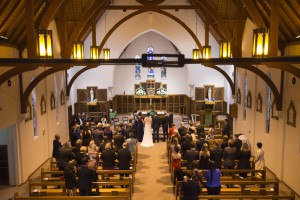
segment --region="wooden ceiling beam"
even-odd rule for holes
[[[99,3],[98,1],[94,1],[94,2],[90,7],[90,8],[85,11],[80,20],[76,26],[76,27],[73,31],[73,32],[69,38],[68,37],[67,53],[71,55],[72,49],[73,48],[71,48],[74,41],[79,40],[81,39],[79,38],[77,38],[79,34],[80,36],[82,31],[84,32],[83,28],[85,25],[85,24],[89,22],[91,18],[95,13],[98,8],[103,7],[105,2]]]
[[[13,68],[8,70],[2,74],[0,76],[0,85],[1,85],[8,80],[13,77],[19,74],[21,74],[25,72],[35,70],[37,67],[30,66],[28,67],[23,66],[22,68],[18,67],[13,67]]]
[[[12,14],[17,8],[19,4],[17,3],[15,3],[13,7],[12,7],[10,11],[6,16],[4,19],[0,24],[0,31],[1,33],[3,29],[7,26],[9,26],[9,24],[7,24],[8,19],[12,16]],[[2,13],[1,11],[0,13]]]
[[[227,25],[224,23],[220,14],[213,6],[211,6],[209,1],[207,0],[197,0],[197,3],[202,6],[203,6],[204,10],[208,10],[211,18],[213,18],[217,24],[220,28],[223,33],[225,38],[229,40],[233,39],[232,38],[232,34],[229,29]]]
[[[68,42],[67,30],[66,19],[66,6],[67,2],[65,1],[64,1],[60,8],[59,13],[58,11],[58,16],[59,22],[57,27],[58,35],[60,41],[61,47],[61,54],[62,58],[70,58],[71,52],[68,52],[68,46],[67,48]]]
[[[152,5],[154,6],[148,5],[110,5],[103,8],[106,10],[124,10],[122,11],[131,10],[137,10],[146,11],[153,10],[151,11],[162,10],[191,10],[198,9],[201,7],[197,5]]]
[[[240,0],[243,4],[247,10],[253,21],[259,29],[260,28],[266,28],[266,26],[262,18],[262,17],[256,7],[254,3],[252,2],[254,1],[244,0]]]
[[[35,34],[34,17],[33,0],[25,0],[25,12],[26,30],[26,40],[27,52],[28,58],[36,58],[37,54],[36,41]]]
[[[279,9],[280,3],[279,5],[279,0],[272,0],[271,7],[271,14],[270,29],[270,33],[269,50],[269,56],[277,56],[278,48],[278,44],[279,26]]]
[[[64,0],[52,0],[45,13],[43,16],[41,21],[38,27],[40,29],[47,29],[50,23],[54,18],[58,11],[60,7],[64,2]]]

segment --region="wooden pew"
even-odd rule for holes
[[[129,196],[131,200],[132,194],[132,181],[128,180],[110,181],[108,181],[104,180],[106,181],[101,181],[93,182],[93,187],[92,192],[99,196],[99,195],[106,196],[114,196],[118,195]],[[50,181],[38,182],[30,180],[29,181],[29,196],[62,196],[66,195],[65,181]],[[115,188],[99,188],[102,186],[115,186]],[[126,188],[121,188],[121,186],[126,186]]]
[[[277,199],[294,200],[295,200],[295,195],[269,195],[271,196],[265,195],[201,195],[197,198],[200,200],[201,199],[270,199],[272,200]]]
[[[44,200],[67,200],[71,199],[78,200],[130,200],[130,198],[128,195],[110,196],[75,196],[71,197],[67,196],[39,196],[23,197],[18,195],[20,194],[16,193],[14,195],[14,200],[33,200],[37,199]]]
[[[226,187],[221,187],[221,195],[272,195],[278,195],[279,193],[279,181],[240,181],[242,180],[236,181],[231,181],[233,180],[229,181],[221,181],[222,185],[234,185],[234,186],[238,185],[239,187],[228,188]],[[176,198],[177,199],[182,196],[181,195],[181,187],[182,181],[176,181],[176,188],[175,192]],[[204,195],[207,194],[207,190],[204,186],[202,189],[202,194],[200,195]],[[260,187],[255,186],[260,184]],[[268,186],[272,185],[272,187]]]

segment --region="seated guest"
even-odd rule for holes
[[[227,169],[234,169],[235,165],[235,162],[234,161],[237,157],[237,153],[236,149],[234,145],[234,140],[232,139],[230,139],[228,143],[229,145],[229,146],[225,148],[223,154],[224,164],[224,168]]]
[[[199,151],[202,149],[203,144],[206,144],[204,143],[208,144],[208,142],[205,138],[205,135],[202,135],[201,133],[200,137],[196,142],[196,150]]]
[[[122,149],[122,146],[125,141],[125,137],[121,134],[121,128],[119,128],[116,135],[114,135],[113,140],[114,140],[114,144],[116,148],[116,152],[118,152],[119,149]]]
[[[169,134],[169,138],[170,138],[174,135],[174,131],[176,128],[175,129],[175,125],[173,122],[171,126],[169,129],[169,133],[167,134]]]
[[[92,133],[90,129],[89,123],[87,122],[84,127],[84,130],[82,132],[82,142],[83,140],[82,145],[84,146],[88,146],[90,142],[92,139]]]
[[[192,175],[188,173],[185,177],[183,182],[182,183],[181,189],[183,193],[183,200],[198,200],[198,195],[200,195],[200,187],[198,183],[194,180],[192,179]]]
[[[125,135],[124,135],[127,140],[129,137],[129,135],[131,132],[134,133],[137,131],[133,128],[133,124],[131,123],[129,123],[125,131]],[[133,135],[134,137],[136,136],[134,135]]]
[[[175,153],[175,148],[178,147],[179,149],[179,153],[181,149],[181,147],[177,138],[175,137],[176,138],[172,139],[172,144],[171,142],[170,148],[171,154]]]
[[[93,139],[96,145],[99,146],[103,139],[103,133],[104,135],[102,128],[102,124],[100,123],[98,123],[95,130],[92,131]]]
[[[180,127],[178,129],[179,135],[182,137],[186,134],[187,130],[186,132],[186,127],[184,126],[184,122],[180,122]]]
[[[220,148],[220,144],[221,143],[217,142],[216,141],[215,146],[212,150],[211,148],[210,155],[210,157],[211,161],[215,161],[216,167],[216,168],[221,169],[222,163],[223,154],[223,150],[224,149]]]
[[[74,127],[74,130],[72,131],[70,141],[71,139],[71,145],[74,146],[76,145],[76,141],[79,139],[81,139],[81,135],[79,134],[81,134],[80,125],[76,124]]]
[[[101,157],[100,155],[100,159],[104,162],[102,164],[102,168],[105,170],[110,170],[115,168],[115,161],[117,158],[115,152],[113,150],[110,142],[108,142],[107,144],[106,142],[105,148],[102,152]]]
[[[128,150],[132,153],[130,154],[135,154],[137,146],[136,147],[137,141],[134,136],[134,132],[130,132],[129,135],[129,137],[126,141],[126,142],[128,145]]]
[[[210,158],[210,152],[208,148],[208,145],[205,143],[204,143],[201,150],[199,154],[199,164],[198,169],[200,169],[204,170],[208,169],[208,166]]]
[[[195,146],[192,142],[191,147],[191,149],[186,151],[183,158],[187,161],[187,169],[191,170],[192,169],[192,165],[193,161],[199,160],[199,152],[195,150]]]
[[[107,136],[107,140],[110,141],[112,141],[113,135],[112,131],[110,127],[110,124],[106,124],[105,127],[104,132],[104,136]]]
[[[213,140],[214,138],[214,127],[212,123],[209,128],[208,133],[206,137],[207,140]]]
[[[250,161],[251,155],[251,153],[248,147],[248,145],[249,144],[245,143],[243,144],[238,156],[239,162],[237,168],[240,169],[251,169]],[[240,173],[240,177],[242,178],[246,178],[247,177],[247,173]]]
[[[223,141],[221,145],[221,148],[224,150],[227,146],[228,148],[228,143],[229,139],[227,135],[224,135],[223,137]]]
[[[178,175],[179,170],[181,170],[181,159],[182,157],[180,153],[180,148],[177,146],[174,147],[174,153],[173,151],[171,156],[172,160],[172,168],[174,173],[173,176],[173,185],[177,184],[176,183],[176,182]]]
[[[179,134],[178,130],[176,129],[175,128],[173,136],[171,138],[171,144],[175,138],[178,140],[179,144],[181,143],[181,136]]]
[[[80,166],[77,171],[78,179],[78,187],[80,194],[80,196],[91,196],[92,194],[92,183],[94,179],[94,172],[92,169],[88,168],[87,163],[88,163],[88,159],[84,159],[82,162],[86,164]]]
[[[63,147],[61,147],[58,151],[57,156],[58,154],[57,160],[57,164],[59,168],[60,171],[64,171],[65,167],[66,167],[68,162],[75,158],[75,154],[72,151],[71,143],[70,142],[66,142]]]
[[[205,175],[207,191],[209,195],[219,195],[220,193],[221,188],[221,184],[220,179],[221,173],[220,169],[217,169],[214,161],[211,161],[209,164],[209,168],[206,172]]]
[[[80,151],[77,155],[76,157],[77,167],[83,165],[87,164],[86,163],[86,160],[90,159],[89,158],[89,156],[87,154],[87,148],[84,146],[83,145],[80,149]]]
[[[53,146],[52,157],[56,159],[57,159],[57,155],[58,151],[62,146],[60,141],[58,140],[60,140],[60,136],[57,134],[56,133],[55,138],[53,141]]]
[[[75,162],[73,161],[69,161],[64,171],[65,186],[66,188],[67,196],[73,196],[75,195],[77,183],[76,176]]]
[[[77,154],[79,154],[80,150],[80,149],[82,146],[82,140],[80,139],[79,138],[76,142],[76,144],[73,148],[72,150],[75,155],[76,158]]]

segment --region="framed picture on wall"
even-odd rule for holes
[[[262,98],[260,93],[259,92],[256,100],[256,104],[257,106],[256,111],[262,113]]]
[[[31,120],[32,120],[33,116],[32,110],[32,106],[30,102],[29,103],[29,99],[26,104],[26,110],[27,112],[25,114],[25,122],[27,122]]]
[[[274,119],[278,120],[279,119],[278,112],[276,106],[277,108],[276,101],[274,98],[271,105],[271,117]]]
[[[236,103],[239,104],[241,104],[241,92],[239,88],[238,87],[237,94]]]
[[[44,95],[42,95],[40,104],[41,114],[42,115],[46,113],[46,101]]]
[[[63,90],[61,90],[60,99],[60,101],[61,105],[65,105],[65,95]]]
[[[248,108],[252,108],[252,96],[251,91],[248,91],[247,96],[247,106]]]
[[[296,109],[295,109],[293,101],[291,99],[291,101],[288,107],[287,112],[287,124],[291,126],[296,127]]]
[[[52,92],[50,97],[50,101],[51,109],[52,110],[56,108],[56,102],[54,93]]]

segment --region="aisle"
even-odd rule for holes
[[[151,147],[142,147],[139,142],[138,149],[138,161],[137,166],[136,179],[134,185],[134,189],[133,200],[151,200],[155,199],[162,200],[171,200],[175,199],[173,194],[173,190],[171,181],[170,177],[170,173],[168,170],[168,164],[166,154],[166,142],[155,143],[155,146]]]

